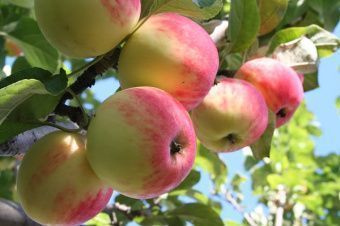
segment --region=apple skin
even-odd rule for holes
[[[276,126],[277,128],[288,122],[303,100],[304,94],[301,78],[299,76],[294,70],[277,60],[269,58],[257,58],[249,61],[242,65],[236,74],[236,78],[245,80],[253,84],[263,95],[270,110],[276,114]]]
[[[197,24],[189,19],[175,13],[163,13],[151,16],[130,38],[127,43],[123,48],[118,64],[119,72],[119,78],[122,88],[127,88],[139,86],[150,86],[159,88],[169,93],[184,105],[187,110],[191,110],[201,102],[212,86],[219,66],[219,57],[215,45],[207,32]]]
[[[92,218],[104,208],[108,202],[112,194],[112,189],[107,187],[94,173],[87,161],[85,153],[85,145],[83,139],[80,135],[71,134],[63,132],[54,132],[41,139],[33,145],[24,158],[19,169],[17,181],[17,188],[20,202],[25,212],[34,220],[43,225],[78,225]]]
[[[199,106],[192,111],[191,115],[195,129],[198,138],[205,147],[215,152],[230,152],[235,151],[252,144],[263,134],[268,124],[268,109],[262,95],[254,86],[247,82],[242,80],[229,78],[219,78],[218,83],[212,88]]]
[[[7,50],[7,54],[10,56],[15,57],[17,57],[23,54],[21,49],[15,42],[10,39],[6,39],[5,44],[5,49]]]
[[[146,199],[153,198],[165,193],[174,188],[187,176],[193,165],[196,153],[196,138],[193,126],[189,115],[181,104],[164,91],[151,87],[136,87],[121,91],[110,97],[99,107],[89,126],[87,137],[87,157],[92,167],[98,176],[115,190],[129,197],[139,199]]]
[[[50,0],[35,0],[35,12],[38,24],[47,40],[57,49],[64,54],[71,57],[80,58],[93,57],[104,54],[112,49],[122,41],[127,35],[131,33],[138,22],[140,16],[141,8],[140,0]]]

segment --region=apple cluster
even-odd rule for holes
[[[172,190],[184,180],[192,168],[195,160],[197,139],[210,150],[217,152],[229,152],[238,150],[257,141],[267,128],[269,110],[276,114],[276,127],[281,126],[289,120],[303,99],[302,85],[298,76],[292,69],[276,60],[268,58],[259,58],[246,62],[239,70],[234,78],[216,77],[219,66],[218,51],[208,33],[196,23],[185,17],[175,13],[162,13],[153,15],[145,21],[134,31],[139,19],[141,6],[139,0],[115,0],[111,1],[99,0],[35,0],[35,10],[38,23],[47,39],[60,51],[67,55],[75,57],[85,57],[96,56],[108,52],[130,34],[123,47],[118,66],[119,78],[122,90],[111,96],[100,105],[90,123],[86,136],[59,131],[49,134],[34,144],[24,158],[19,170],[17,184],[19,198],[26,213],[39,223],[57,225],[78,225],[93,217],[107,205],[114,190],[131,198],[142,199],[154,198]],[[91,14],[91,23],[84,20]]]

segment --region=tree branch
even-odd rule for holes
[[[25,132],[0,145],[0,156],[13,156],[20,155],[26,153],[29,148],[38,140],[42,138],[44,136],[52,132],[57,130],[58,129],[48,126],[45,126],[37,128]],[[58,123],[60,124],[57,124],[70,129],[74,129],[77,128],[75,124],[71,123]]]
[[[286,203],[287,195],[284,186],[281,186],[281,184],[278,188],[277,199],[277,203],[276,201],[277,207],[277,208],[275,216],[275,226],[281,226],[283,225],[284,207]]]
[[[21,207],[17,204],[13,202],[1,199],[0,200],[0,225],[3,226],[39,226],[41,225],[37,223],[32,220],[26,215]]]
[[[223,192],[224,194],[224,196],[227,202],[229,202],[234,208],[236,210],[241,214],[243,215],[243,216],[250,226],[258,226],[257,224],[249,214],[245,212],[243,208],[241,206],[236,200],[231,193],[227,190]]]
[[[60,116],[66,116],[72,121],[77,124],[82,128],[86,127],[88,125],[86,125],[83,113],[80,107],[75,107],[69,106],[65,104],[61,103],[59,103],[56,108],[54,112],[56,114]]]
[[[117,66],[121,50],[117,48],[107,54],[100,60],[85,70],[69,88],[76,95],[80,94],[90,87],[94,85],[97,76],[102,74],[111,68],[116,68]],[[76,123],[81,127],[86,129],[86,119],[84,119],[81,108],[77,107],[72,107],[65,104],[66,100],[72,99],[73,95],[69,92],[66,92],[61,99],[54,111],[55,114],[62,116],[66,116],[72,121]]]
[[[70,88],[76,95],[80,94],[88,88],[94,85],[95,84],[95,80],[97,76],[102,74],[107,71],[110,67],[116,68],[117,66],[121,50],[117,48],[112,51],[104,56],[102,59],[85,70],[82,75],[81,75],[77,78],[76,82],[71,85]],[[73,98],[71,93],[67,92],[66,92],[64,96],[61,99],[60,103],[64,103],[66,100],[71,99]]]

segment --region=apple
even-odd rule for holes
[[[90,164],[98,176],[115,190],[131,198],[142,199],[154,198],[176,187],[189,173],[193,165],[196,152],[196,139],[194,129],[189,115],[181,104],[165,92],[157,88],[149,87],[136,87],[123,90],[108,98],[98,109],[89,126],[87,137],[87,156]]]
[[[39,223],[46,225],[78,225],[92,218],[102,210],[108,202],[112,194],[112,189],[107,187],[95,174],[88,163],[85,153],[85,146],[83,138],[79,135],[57,131],[50,134],[44,137],[34,144],[25,156],[19,169],[17,181],[17,189],[20,202],[26,214]]]
[[[118,67],[119,73],[119,78],[122,88],[129,88],[139,86],[150,86],[159,88],[169,93],[184,105],[187,110],[191,110],[201,102],[212,86],[219,66],[219,56],[215,45],[207,32],[197,24],[186,17],[173,13],[162,13],[151,16],[129,39],[124,47],[120,56]]]
[[[13,57],[17,57],[21,55],[22,55],[22,51],[20,47],[19,47],[17,43],[16,43],[12,40],[7,38],[5,42],[5,48],[7,52],[8,55]]]
[[[300,77],[294,70],[277,60],[269,58],[257,58],[249,61],[243,64],[236,74],[236,78],[243,79],[253,84],[263,95],[269,108],[276,114],[276,127],[279,127],[288,122],[302,101],[304,94],[302,83]]]
[[[268,109],[264,99],[260,92],[251,84],[243,80],[228,78],[219,78],[217,84],[212,88],[199,106],[192,111],[191,115],[197,136],[203,145],[210,150],[217,152],[230,152],[235,151],[252,144],[264,133],[268,123]]]
[[[140,16],[141,8],[140,0],[35,0],[35,14],[39,26],[47,40],[57,49],[64,54],[68,56],[78,58],[93,57],[104,54],[112,49],[122,41],[127,35],[131,33],[138,22]]]

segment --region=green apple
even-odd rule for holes
[[[20,202],[27,215],[40,224],[49,225],[78,225],[92,218],[106,206],[112,194],[112,189],[107,187],[95,174],[88,163],[85,153],[85,146],[83,138],[79,135],[62,132],[54,132],[44,137],[34,144],[24,157],[19,170],[17,181],[17,189]]]
[[[115,190],[129,197],[141,199],[153,198],[169,191],[178,185],[189,173],[193,165],[196,152],[196,139],[194,129],[188,113],[181,104],[164,91],[151,87],[137,87],[120,91],[106,100],[98,109],[89,126],[87,137],[87,156],[90,164],[98,176]]]
[[[132,32],[140,17],[141,5],[140,0],[35,0],[35,13],[38,24],[44,35],[51,44],[57,49],[68,56],[78,58],[93,57],[104,54],[112,49],[130,33]]]

